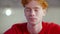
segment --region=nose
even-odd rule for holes
[[[35,11],[33,10],[31,10],[30,15],[33,16],[35,15]]]

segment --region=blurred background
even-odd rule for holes
[[[22,22],[26,22],[26,20],[24,14],[24,9],[21,4],[21,0],[0,0],[0,34],[4,34],[2,33],[4,32],[12,26],[13,24]],[[47,0],[47,1],[49,5],[47,12],[47,15],[45,16],[43,21],[52,22],[53,22],[60,25],[60,0]]]

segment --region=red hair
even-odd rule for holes
[[[47,2],[44,0],[35,0],[44,8],[42,9],[46,9],[48,6]],[[22,0],[21,2],[24,7],[26,7],[24,6],[33,0]]]

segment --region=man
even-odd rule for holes
[[[60,26],[56,25],[58,24],[51,23],[49,24],[48,22],[44,22],[42,21],[44,16],[45,16],[47,11],[46,12],[48,5],[45,0],[22,0],[22,4],[24,8],[24,12],[27,20],[27,22],[22,24],[16,24],[11,27],[13,28],[11,28],[3,34],[60,34]]]

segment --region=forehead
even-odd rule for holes
[[[36,1],[32,1],[30,2],[24,6],[27,8],[41,8],[41,5]]]

